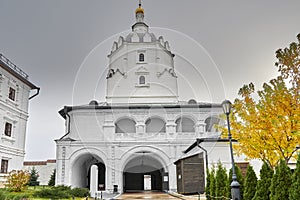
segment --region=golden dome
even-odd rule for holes
[[[144,14],[144,9],[142,7],[138,7],[135,12],[137,15],[137,13],[141,13]]]

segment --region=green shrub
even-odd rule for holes
[[[69,198],[72,196],[69,193],[61,191],[57,191],[52,189],[45,189],[38,191],[34,193],[35,198],[36,197],[43,198],[58,199],[65,198]]]
[[[294,172],[292,178],[292,183],[291,187],[289,191],[289,199],[291,200],[300,199],[300,155],[299,153],[298,157],[295,171]]]
[[[206,179],[206,189],[205,187],[206,198],[207,200],[211,200],[210,194],[211,196],[210,191],[210,173],[208,169],[207,168]]]
[[[0,199],[5,199],[5,195],[3,191],[0,191]]]
[[[270,198],[272,200],[288,200],[289,198],[289,188],[290,190],[292,180],[291,175],[292,175],[291,172],[290,168],[288,167],[284,160],[281,160],[278,166],[277,165],[275,169],[275,173],[273,176],[270,191],[271,191]]]
[[[257,184],[256,191],[254,198],[251,200],[270,200],[270,187],[272,179],[274,172],[272,168],[265,162],[264,163],[260,171],[260,179]]]
[[[55,183],[56,169],[54,169],[52,174],[51,174],[50,178],[48,182],[48,186],[54,186],[55,184]]]
[[[25,194],[9,193],[7,193],[4,198],[0,198],[2,200],[21,200],[29,198],[29,195]]]
[[[90,196],[89,191],[87,188],[73,188],[71,191],[71,195],[75,197],[83,197]]]
[[[71,188],[67,186],[56,186],[58,187],[47,188],[37,191],[34,193],[34,197],[44,198],[59,199],[68,198],[72,197],[71,192]]]
[[[244,186],[244,192],[243,199],[246,200],[252,200],[255,194],[256,190],[257,182],[257,178],[252,166],[250,164],[247,169],[247,171]]]
[[[227,188],[228,180],[227,173],[225,167],[224,168],[219,160],[217,167],[216,176],[216,183],[215,181],[216,187],[216,197],[218,198],[225,199],[227,195],[227,191],[228,187]]]
[[[30,172],[30,178],[28,182],[28,185],[31,186],[37,186],[39,185],[39,181],[37,181],[39,177],[38,171],[34,168],[36,167],[33,167]]]
[[[210,193],[211,199],[214,199],[211,197],[215,197],[216,195],[216,184],[215,171],[214,166],[213,166],[210,173],[210,178],[209,176],[210,180]]]

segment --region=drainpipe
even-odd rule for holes
[[[68,121],[67,125],[68,123],[68,125],[66,134],[61,137],[60,140],[62,139],[70,133],[70,115],[68,113],[68,107],[66,106],[64,106],[64,112],[67,117]]]
[[[30,100],[39,94],[40,90],[40,88],[35,88],[37,91],[35,94],[30,97],[29,96],[29,100]]]
[[[198,138],[197,140],[197,146],[205,152],[205,156],[206,168],[206,172],[208,172],[208,154],[206,149],[205,149],[201,146],[200,145],[201,142]]]

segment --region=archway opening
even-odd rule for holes
[[[218,127],[216,127],[220,124],[221,120],[217,117],[211,116],[213,117],[209,117],[205,120],[206,126],[206,131],[209,132],[218,132]]]
[[[115,124],[115,132],[118,133],[135,133],[136,131],[136,122],[134,120],[127,118],[122,119],[118,120]]]
[[[105,175],[106,167],[102,159],[97,156],[90,154],[84,154],[79,157],[73,164],[72,169],[72,186],[82,188],[89,188],[90,190],[91,182],[91,169],[94,165],[98,167],[96,182],[97,182],[97,185],[103,185],[105,188]]]
[[[149,133],[165,133],[166,131],[166,124],[162,119],[153,117],[154,118],[151,118],[147,119],[145,123],[146,125],[146,132]]]
[[[168,190],[168,173],[166,173],[163,166],[161,162],[155,158],[153,153],[144,151],[142,152],[137,152],[133,157],[126,165],[123,172],[123,182],[124,192],[129,192],[150,191],[159,191]]]
[[[181,117],[179,118],[175,121],[176,125],[176,132],[195,132],[195,125],[194,121],[186,117]]]

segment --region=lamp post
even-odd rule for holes
[[[233,154],[232,141],[232,137],[230,129],[229,115],[231,111],[231,107],[232,105],[230,101],[228,100],[226,100],[222,102],[222,105],[223,111],[226,115],[227,119],[228,133],[228,137],[230,145],[230,150],[232,166],[232,182],[230,186],[231,186],[231,191],[232,199],[235,200],[240,200],[240,185],[237,180],[237,176],[236,176],[234,159]]]

